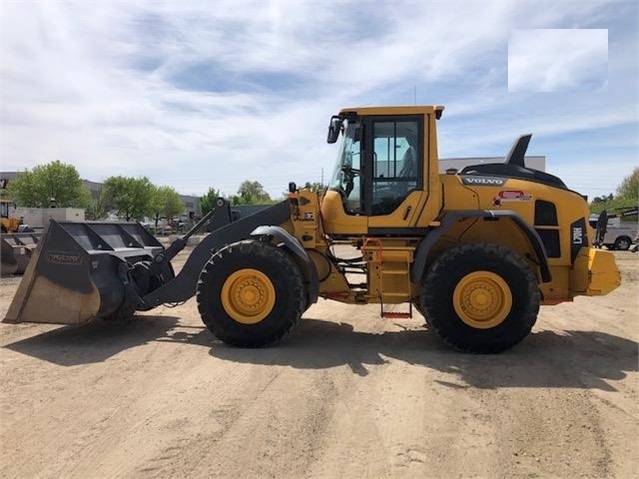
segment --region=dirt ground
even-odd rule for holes
[[[625,284],[605,298],[580,298],[571,304],[543,308],[532,334],[514,350],[495,356],[464,355],[445,348],[419,317],[393,322],[379,318],[378,306],[350,307],[322,300],[307,312],[297,330],[276,348],[255,350],[232,349],[214,340],[201,323],[194,299],[175,309],[159,308],[128,324],[97,322],[80,327],[0,324],[0,476],[4,478],[183,478],[222,477],[317,478],[484,477],[639,478],[638,313],[639,255],[621,251],[616,254]],[[0,283],[0,317],[4,317],[20,278],[1,278]]]

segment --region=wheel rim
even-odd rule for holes
[[[512,294],[510,288],[503,278],[494,273],[482,270],[469,273],[461,279],[455,288],[453,295],[453,301],[455,312],[464,323],[474,328],[483,329],[492,328],[502,323],[508,315],[512,306]]]
[[[276,294],[273,284],[267,275],[256,269],[245,268],[234,272],[224,282],[221,293],[222,304],[227,314],[236,321],[243,324],[255,324],[265,319],[272,310],[275,304]]]
[[[627,240],[623,239],[617,241],[617,249],[624,250],[629,248],[630,244]]]

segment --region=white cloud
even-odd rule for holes
[[[608,41],[608,29],[530,29],[526,30],[511,30],[508,47],[508,84],[510,92],[594,91],[601,91],[607,89]]]
[[[156,184],[171,184],[184,193],[203,193],[210,185],[232,194],[243,179],[258,179],[274,196],[284,190],[288,181],[319,180],[322,168],[327,179],[336,149],[324,143],[327,121],[340,107],[370,104],[412,104],[415,85],[420,103],[448,105],[440,125],[442,153],[447,156],[502,154],[515,136],[525,130],[552,136],[636,121],[636,60],[629,59],[637,35],[619,40],[623,55],[616,58],[611,35],[610,92],[596,95],[555,98],[548,105],[527,94],[507,94],[507,61],[508,35],[513,26],[531,28],[592,27],[591,22],[619,22],[620,8],[603,3],[554,4],[540,10],[534,3],[512,2],[423,2],[363,3],[270,2],[62,3],[4,3],[2,10],[1,66],[2,98],[0,159],[2,170],[24,169],[56,158],[76,165],[83,177],[98,181],[113,174],[148,175]]]

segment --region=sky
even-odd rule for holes
[[[0,3],[0,170],[22,170],[57,159],[75,165],[83,178],[99,182],[112,175],[146,176],[157,185],[171,185],[183,194],[204,194],[210,186],[232,195],[244,179],[260,181],[273,197],[279,197],[290,181],[328,181],[338,148],[325,142],[329,118],[343,107],[426,104],[447,106],[438,124],[440,157],[503,156],[520,133],[533,132],[528,155],[546,155],[546,170],[561,177],[569,187],[592,197],[614,192],[620,181],[639,165],[638,76],[638,7],[635,1],[528,2],[524,1],[302,2],[11,2]]]

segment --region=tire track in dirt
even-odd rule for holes
[[[316,459],[316,451],[322,447],[325,420],[338,396],[334,379],[323,371],[303,372],[277,367],[279,373],[261,387],[246,389],[242,395],[226,402],[220,410],[213,401],[211,405],[215,415],[221,415],[226,421],[221,429],[214,435],[201,435],[182,441],[179,454],[174,457],[172,462],[152,470],[148,467],[138,472],[137,477],[163,477],[179,475],[195,477],[304,477],[309,464]],[[149,462],[158,464],[157,457]]]

